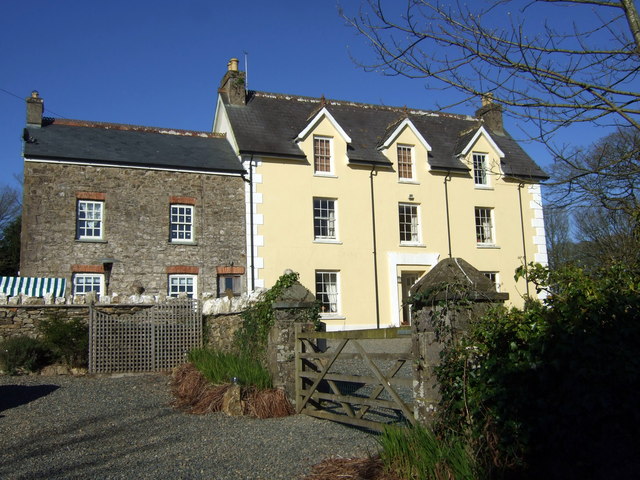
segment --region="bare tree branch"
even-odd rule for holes
[[[511,0],[479,0],[466,4],[433,0],[409,0],[399,8],[397,1],[366,0],[357,14],[341,12],[346,21],[369,41],[375,57],[372,61],[359,63],[364,69],[426,80],[428,85],[455,89],[468,99],[490,92],[506,113],[532,121],[540,131],[539,138],[547,140],[560,128],[575,122],[591,122],[601,125],[631,126],[640,131],[640,94],[636,85],[640,66],[640,20],[632,0]],[[540,28],[541,17],[547,19]]]

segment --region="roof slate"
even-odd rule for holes
[[[459,159],[458,154],[482,124],[478,119],[473,117],[367,104],[252,91],[248,94],[246,105],[232,105],[225,94],[220,93],[240,152],[279,157],[304,159],[305,155],[295,141],[296,137],[306,127],[313,116],[324,105],[338,123],[351,138],[352,142],[348,147],[347,155],[350,162],[373,164],[391,167],[391,162],[378,148],[403,118],[409,118],[432,148],[428,160],[432,169],[468,172],[468,167]],[[505,154],[502,165],[505,175],[542,180],[548,178],[511,136],[491,131],[484,125],[494,141]]]
[[[25,132],[24,154],[25,158],[56,160],[74,162],[84,162],[153,168],[159,168],[240,174],[245,171],[226,138],[205,133],[124,125],[64,120],[50,120],[44,122],[42,127],[26,127]]]

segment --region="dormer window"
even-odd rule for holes
[[[413,157],[412,153],[413,147],[409,145],[398,145],[397,148],[398,174],[399,180],[414,180],[413,163]]]
[[[489,179],[487,158],[486,154],[478,153],[473,153],[473,167],[474,183],[476,187],[489,187]]]
[[[331,175],[333,172],[332,149],[332,139],[329,137],[314,136],[313,140],[314,142],[314,170],[315,174],[324,175]]]

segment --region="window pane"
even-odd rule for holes
[[[398,145],[397,149],[398,165],[398,174],[400,179],[413,179],[412,156],[412,149],[410,146],[406,146]]]
[[[77,213],[76,217],[77,229],[77,239],[102,239],[102,219],[103,203],[91,201],[79,200],[77,204]]]
[[[402,242],[419,243],[419,230],[417,209],[417,205],[407,204],[399,204],[399,219],[400,241]]]
[[[337,272],[328,272],[316,271],[316,297],[321,306],[321,313],[338,313],[338,297]]]
[[[492,218],[492,213],[490,208],[475,208],[475,216],[476,238],[478,244],[494,244]]]
[[[330,139],[324,138],[314,138],[314,168],[315,172],[331,172],[331,152]]]
[[[83,295],[92,292],[96,292],[99,296],[101,293],[102,275],[80,274],[75,274],[73,280],[73,293],[76,295]]]
[[[474,183],[477,185],[487,185],[488,183],[487,167],[486,160],[486,155],[482,154],[473,154]]]
[[[171,219],[170,234],[171,241],[193,241],[193,206],[187,205],[172,205],[170,219]]]
[[[336,239],[335,218],[335,201],[328,199],[322,199],[314,198],[314,235],[316,239]]]
[[[173,297],[177,297],[181,294],[186,294],[186,297],[193,298],[195,294],[195,282],[197,277],[194,275],[169,275],[169,282],[168,295]]]

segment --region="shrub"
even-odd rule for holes
[[[5,372],[11,375],[15,375],[23,371],[35,372],[51,362],[53,355],[51,351],[39,340],[24,336],[18,336],[6,339],[0,345],[0,364]]]
[[[573,266],[553,272],[539,266],[530,266],[526,273],[539,290],[547,290],[548,296],[544,303],[529,301],[524,310],[497,308],[473,322],[460,342],[449,342],[443,353],[437,373],[442,399],[439,415],[440,431],[453,431],[467,439],[488,475],[510,475],[514,478],[626,478],[640,467],[640,461],[632,445],[640,422],[636,394],[640,389],[640,359],[636,353],[640,338],[640,274],[620,265],[614,265],[591,274]]]
[[[78,318],[66,320],[58,316],[51,316],[50,318],[42,321],[39,326],[39,330],[42,334],[44,342],[58,358],[71,367],[85,367],[88,363],[88,353],[89,339],[88,326]]]
[[[268,370],[264,368],[258,359],[242,354],[227,353],[210,349],[204,348],[194,350],[189,353],[188,359],[205,377],[210,382],[215,385],[230,383],[236,382],[241,385],[254,386],[260,389],[271,388],[271,378]]]
[[[266,292],[261,300],[242,313],[243,323],[241,328],[236,332],[235,343],[236,349],[244,355],[256,357],[264,361],[264,356],[268,339],[269,332],[274,323],[273,302],[288,288],[298,281],[300,275],[295,272],[290,272],[282,275],[270,289]],[[319,328],[319,308],[317,304],[316,307],[310,310],[307,320],[315,323]]]
[[[436,437],[432,431],[419,425],[410,428],[386,427],[379,440],[382,448],[380,456],[386,471],[391,472],[403,479],[428,480],[472,480],[476,479],[472,457],[466,450],[463,442],[454,437],[444,439]]]

